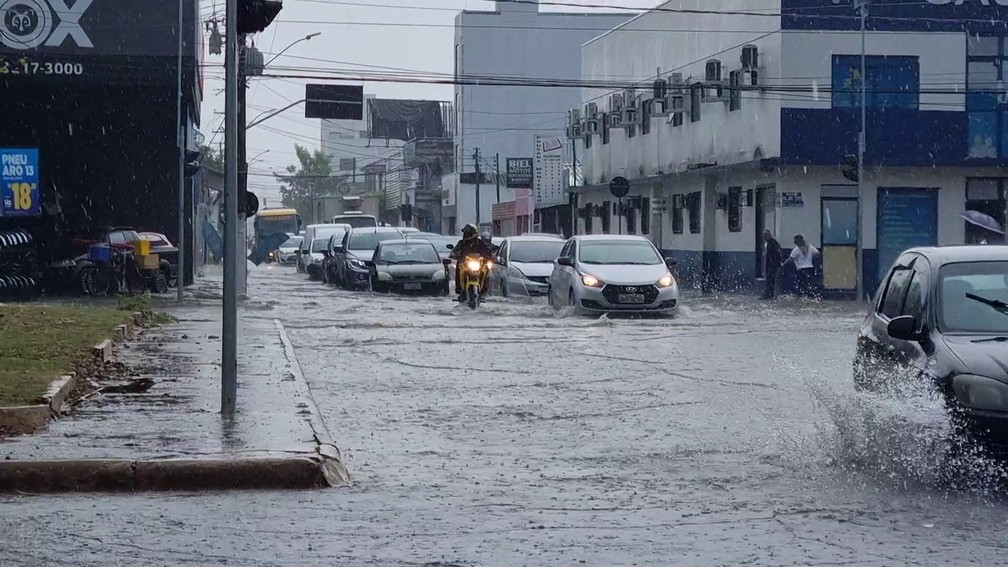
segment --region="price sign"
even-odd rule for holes
[[[12,149],[0,148],[0,216],[37,216],[41,214],[41,208],[39,188],[39,149]]]

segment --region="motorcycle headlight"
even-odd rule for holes
[[[605,283],[600,280],[594,276],[590,274],[580,274],[583,284],[586,286],[594,288],[599,288],[604,287]]]
[[[952,378],[952,387],[959,401],[968,407],[981,410],[1008,411],[1008,385],[993,379],[974,375],[962,374]]]
[[[482,268],[482,264],[480,260],[474,259],[470,259],[466,261],[466,266],[468,270],[475,272],[479,272]]]
[[[672,287],[676,282],[674,278],[671,273],[667,273],[661,277],[655,285],[660,288],[665,288]]]

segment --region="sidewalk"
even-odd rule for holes
[[[285,486],[299,482],[334,485],[348,481],[337,451],[318,412],[282,325],[277,321],[245,316],[239,306],[239,365],[238,408],[233,420],[220,416],[220,347],[221,323],[220,282],[218,272],[196,282],[183,305],[159,300],[154,309],[170,312],[180,322],[144,331],[139,337],[116,346],[116,358],[134,373],[130,378],[151,378],[156,384],[144,394],[103,395],[81,403],[67,417],[51,422],[48,429],[35,435],[16,437],[0,442],[0,491],[13,489],[4,482],[20,480],[23,490],[88,489],[88,479],[44,478],[66,476],[81,467],[92,475],[112,474],[131,489],[182,488],[239,488],[241,471],[248,473],[252,487]],[[146,479],[149,486],[137,484],[143,470],[156,465],[161,479]],[[176,486],[171,477],[181,475],[193,481]],[[270,480],[262,475],[296,477]],[[135,478],[123,478],[122,466]],[[38,485],[24,484],[29,477]],[[89,489],[110,489],[99,485]]]

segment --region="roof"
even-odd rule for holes
[[[290,215],[294,215],[298,214],[296,209],[290,208],[283,208],[279,209],[270,209],[260,210],[256,215],[260,217],[285,216]]]
[[[600,235],[584,235],[574,236],[573,239],[580,241],[596,242],[601,241],[627,241],[650,242],[647,238],[637,235],[619,235],[604,234]]]
[[[510,241],[558,241],[562,242],[566,239],[558,235],[540,234],[524,234],[521,235],[506,237],[505,240]]]
[[[351,228],[351,233],[380,233],[397,232],[402,234],[397,227],[360,227],[358,228]]]
[[[922,247],[909,249],[905,252],[919,253],[939,265],[948,263],[963,262],[996,261],[1008,261],[1008,246],[1000,245],[960,245],[956,246]]]

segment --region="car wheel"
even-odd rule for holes
[[[322,282],[325,286],[329,284],[328,270],[327,268],[321,271],[321,276]]]
[[[151,290],[156,293],[163,294],[168,291],[168,283],[163,271],[161,270],[157,270],[154,275],[153,280],[151,283]]]
[[[553,291],[552,286],[548,287],[546,297],[547,295],[547,304],[551,307],[555,307],[554,304]]]

